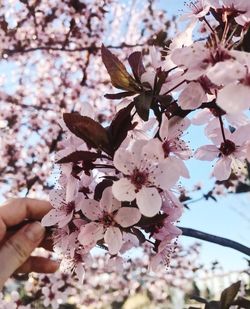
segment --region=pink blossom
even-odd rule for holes
[[[185,130],[189,127],[190,123],[189,119],[185,118],[185,119],[174,117],[170,120],[163,114],[161,126],[159,131],[159,135],[161,140],[155,138],[149,141],[147,145],[144,146],[144,150],[147,154],[153,160],[158,160],[163,161],[167,163],[170,169],[175,170],[179,175],[184,177],[189,178],[189,173],[185,165],[182,160],[186,160],[190,158],[192,154],[192,152],[189,148],[186,142],[182,139],[182,135]]]
[[[218,158],[213,170],[213,175],[219,180],[223,180],[228,179],[231,173],[231,169],[236,168],[242,169],[247,155],[246,152],[247,143],[249,139],[249,133],[250,125],[245,125],[236,130],[233,134],[227,131],[226,140],[222,141],[218,146],[218,140],[222,139],[220,130],[214,131],[214,136],[209,136],[217,145],[206,145],[201,147],[197,149],[195,153],[195,157],[200,160],[211,161]]]
[[[90,245],[104,238],[104,240],[108,247],[109,251],[112,255],[117,254],[121,248],[123,242],[122,237],[122,228],[126,228],[136,224],[140,220],[141,216],[139,211],[135,208],[129,207],[121,207],[121,203],[113,197],[111,187],[107,187],[103,192],[100,202],[90,199],[86,199],[82,202],[81,207],[81,211],[90,222],[82,226],[78,239],[82,245]]]
[[[207,15],[210,9],[211,5],[209,0],[197,0],[193,1],[190,1],[192,2],[185,4],[189,7],[190,11],[191,12],[185,13],[183,14],[180,19],[182,20],[189,19],[197,19],[197,20]]]
[[[76,212],[80,210],[80,208],[81,202],[84,197],[82,193],[79,193],[75,199],[67,203],[65,200],[65,191],[61,189],[55,189],[50,192],[50,201],[53,207],[49,212],[49,213],[44,216],[42,220],[42,224],[45,226],[51,226],[57,224],[59,228],[61,228],[68,224],[72,219],[75,211]]]
[[[179,171],[173,170],[171,166],[166,162],[158,162],[152,160],[152,154],[148,153],[149,142],[141,140],[136,140],[132,146],[131,150],[119,148],[116,152],[114,158],[114,166],[123,173],[124,177],[114,182],[112,188],[114,196],[121,201],[126,201],[130,202],[136,199],[137,204],[142,214],[146,216],[151,217],[158,213],[161,209],[162,201],[158,189],[167,189],[172,187],[177,181],[179,177]]]

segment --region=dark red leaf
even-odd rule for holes
[[[143,64],[142,59],[142,53],[137,51],[133,53],[129,56],[128,61],[131,67],[133,74],[135,78],[135,79],[140,80],[141,75],[146,71]]]
[[[118,112],[113,120],[110,125],[108,131],[110,135],[110,140],[112,141],[112,145],[114,150],[118,149],[121,144],[126,137],[129,130],[133,129],[131,111],[134,105],[134,101],[126,107],[122,109]]]
[[[99,201],[101,199],[103,191],[108,187],[112,186],[113,182],[112,180],[104,179],[104,180],[97,184],[95,188],[94,197],[94,199]]]
[[[64,163],[69,163],[71,162],[76,163],[80,161],[89,161],[94,162],[96,159],[100,157],[100,154],[87,151],[76,151],[72,153],[57,161],[57,163],[61,164]]]
[[[117,99],[121,99],[125,97],[134,95],[136,93],[129,91],[125,91],[127,92],[123,92],[112,94],[105,94],[104,97],[108,99],[112,99],[116,100]]]
[[[85,141],[89,147],[92,147],[96,149],[100,149],[109,154],[112,153],[112,148],[111,150],[107,131],[100,124],[89,117],[85,116],[81,116],[80,114],[76,113],[65,113],[63,116],[66,125],[70,131],[78,137]]]
[[[231,305],[240,289],[241,283],[241,281],[238,281],[230,286],[224,290],[223,291],[221,295],[220,304],[220,308],[223,309],[229,309],[229,308]]]
[[[128,91],[131,91],[135,93],[139,91],[140,87],[133,77],[128,73],[125,67],[119,59],[113,54],[103,45],[102,46],[101,51],[102,55],[102,59],[105,66],[111,78],[111,81],[114,87]]]
[[[147,121],[149,117],[149,112],[153,99],[153,94],[150,92],[143,92],[134,99],[136,110],[138,114],[141,118],[142,120]]]

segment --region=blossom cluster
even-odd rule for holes
[[[54,233],[55,248],[83,281],[85,269],[92,264],[91,253],[94,247],[102,248],[110,254],[110,263],[118,269],[122,268],[124,255],[132,248],[140,247],[144,243],[149,243],[154,254],[149,263],[150,269],[156,270],[160,264],[168,265],[178,237],[182,230],[175,225],[184,210],[179,198],[178,182],[182,178],[189,178],[191,173],[184,162],[194,156],[197,160],[215,161],[212,175],[218,181],[228,180],[232,175],[241,175],[250,159],[250,124],[247,112],[250,106],[248,95],[250,94],[249,69],[250,60],[248,40],[250,21],[250,5],[243,1],[215,1],[192,1],[189,6],[192,11],[181,17],[189,20],[187,28],[173,39],[162,51],[150,47],[151,66],[144,66],[143,54],[138,51],[132,53],[128,58],[131,74],[124,65],[106,46],[102,45],[102,60],[110,76],[112,85],[123,92],[105,94],[109,100],[122,100],[116,107],[116,113],[113,119],[104,123],[105,127],[99,123],[94,109],[86,103],[81,115],[76,112],[64,114],[61,126],[67,137],[61,142],[57,160],[61,167],[61,175],[58,181],[58,186],[50,195],[53,208],[43,219],[44,226],[56,226]],[[204,134],[211,142],[192,151],[185,140],[185,132],[192,125],[205,125]],[[196,39],[199,22],[206,29],[201,31],[202,39]]]
[[[146,44],[144,48],[156,41],[153,37],[158,33],[167,22],[168,18],[153,0],[150,5],[145,1],[134,4],[134,1],[100,0],[81,1],[77,0],[62,1],[58,0],[29,1],[17,0],[3,0],[0,4],[0,120],[0,154],[2,158],[0,165],[0,178],[1,194],[6,198],[10,198],[16,195],[21,196],[25,194],[38,195],[45,198],[52,185],[53,178],[51,174],[54,152],[58,150],[58,142],[63,135],[57,121],[62,113],[74,110],[80,111],[85,100],[93,102],[93,106],[97,111],[99,119],[105,120],[113,111],[113,102],[108,100],[103,104],[102,94],[110,90],[110,86],[107,82],[108,76],[105,70],[101,65],[100,50],[102,42],[110,46],[114,46],[118,54],[125,59],[128,53],[128,49]],[[145,36],[140,36],[142,30]]]

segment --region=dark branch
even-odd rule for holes
[[[250,256],[250,248],[241,244],[236,242],[229,239],[224,238],[206,233],[196,230],[190,228],[180,227],[179,227],[182,231],[182,235],[195,238],[198,239],[204,240],[213,243],[218,244],[225,247],[228,247],[243,253],[249,256]]]
[[[24,49],[26,48],[12,49],[5,49],[2,53],[2,54],[6,54],[9,56],[16,54],[28,53],[31,52],[41,50],[51,51],[70,52],[78,52],[87,51],[91,52],[100,50],[102,48],[93,45],[89,46],[76,48],[71,49],[64,46],[40,46]],[[123,43],[120,45],[114,46],[110,45],[106,46],[107,48],[116,49],[127,48],[142,47],[146,44],[145,43],[131,44]]]

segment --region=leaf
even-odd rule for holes
[[[125,97],[134,95],[135,93],[130,91],[126,91],[124,92],[117,93],[111,94],[105,94],[104,97],[108,99],[111,99],[116,100],[121,99]]]
[[[230,306],[234,300],[236,296],[239,291],[241,285],[241,281],[239,281],[233,284],[229,287],[224,290],[221,295],[220,301],[221,305],[221,309],[229,309]]]
[[[89,161],[93,162],[94,161],[101,156],[100,155],[100,154],[87,151],[76,151],[72,153],[57,161],[57,163],[61,164],[66,163],[72,163],[70,162],[76,163],[80,161]]]
[[[64,121],[69,130],[78,137],[85,141],[87,145],[96,149],[100,149],[104,151],[109,154],[113,153],[109,142],[107,131],[100,124],[89,117],[85,116],[81,116],[80,114],[76,113],[65,113],[63,115]]]
[[[142,120],[147,121],[149,117],[149,112],[153,99],[153,94],[150,92],[143,92],[135,98],[134,99],[136,110],[138,114]]]
[[[134,102],[132,102],[126,107],[122,109],[118,112],[113,120],[110,125],[108,131],[110,135],[110,140],[112,141],[112,145],[114,150],[118,149],[119,147],[126,137],[129,130],[133,129],[131,111],[134,106]]]
[[[211,301],[205,305],[205,309],[221,309],[220,304],[220,302],[218,301]]]
[[[233,305],[236,305],[241,308],[249,309],[250,307],[250,300],[246,299],[247,298],[238,297],[233,303]]]
[[[105,179],[103,180],[99,183],[96,185],[94,193],[94,199],[98,201],[101,199],[103,191],[108,187],[112,186],[113,182],[112,180]]]
[[[128,91],[131,91],[135,93],[139,91],[140,89],[139,85],[138,84],[135,80],[127,71],[125,67],[119,59],[113,54],[103,45],[102,46],[101,51],[102,55],[102,59],[105,66],[111,78],[111,81],[114,87]]]
[[[139,82],[140,80],[140,78],[143,73],[146,72],[145,68],[142,61],[142,53],[137,51],[138,52],[134,52],[129,56],[128,61],[131,67],[134,76]]]

